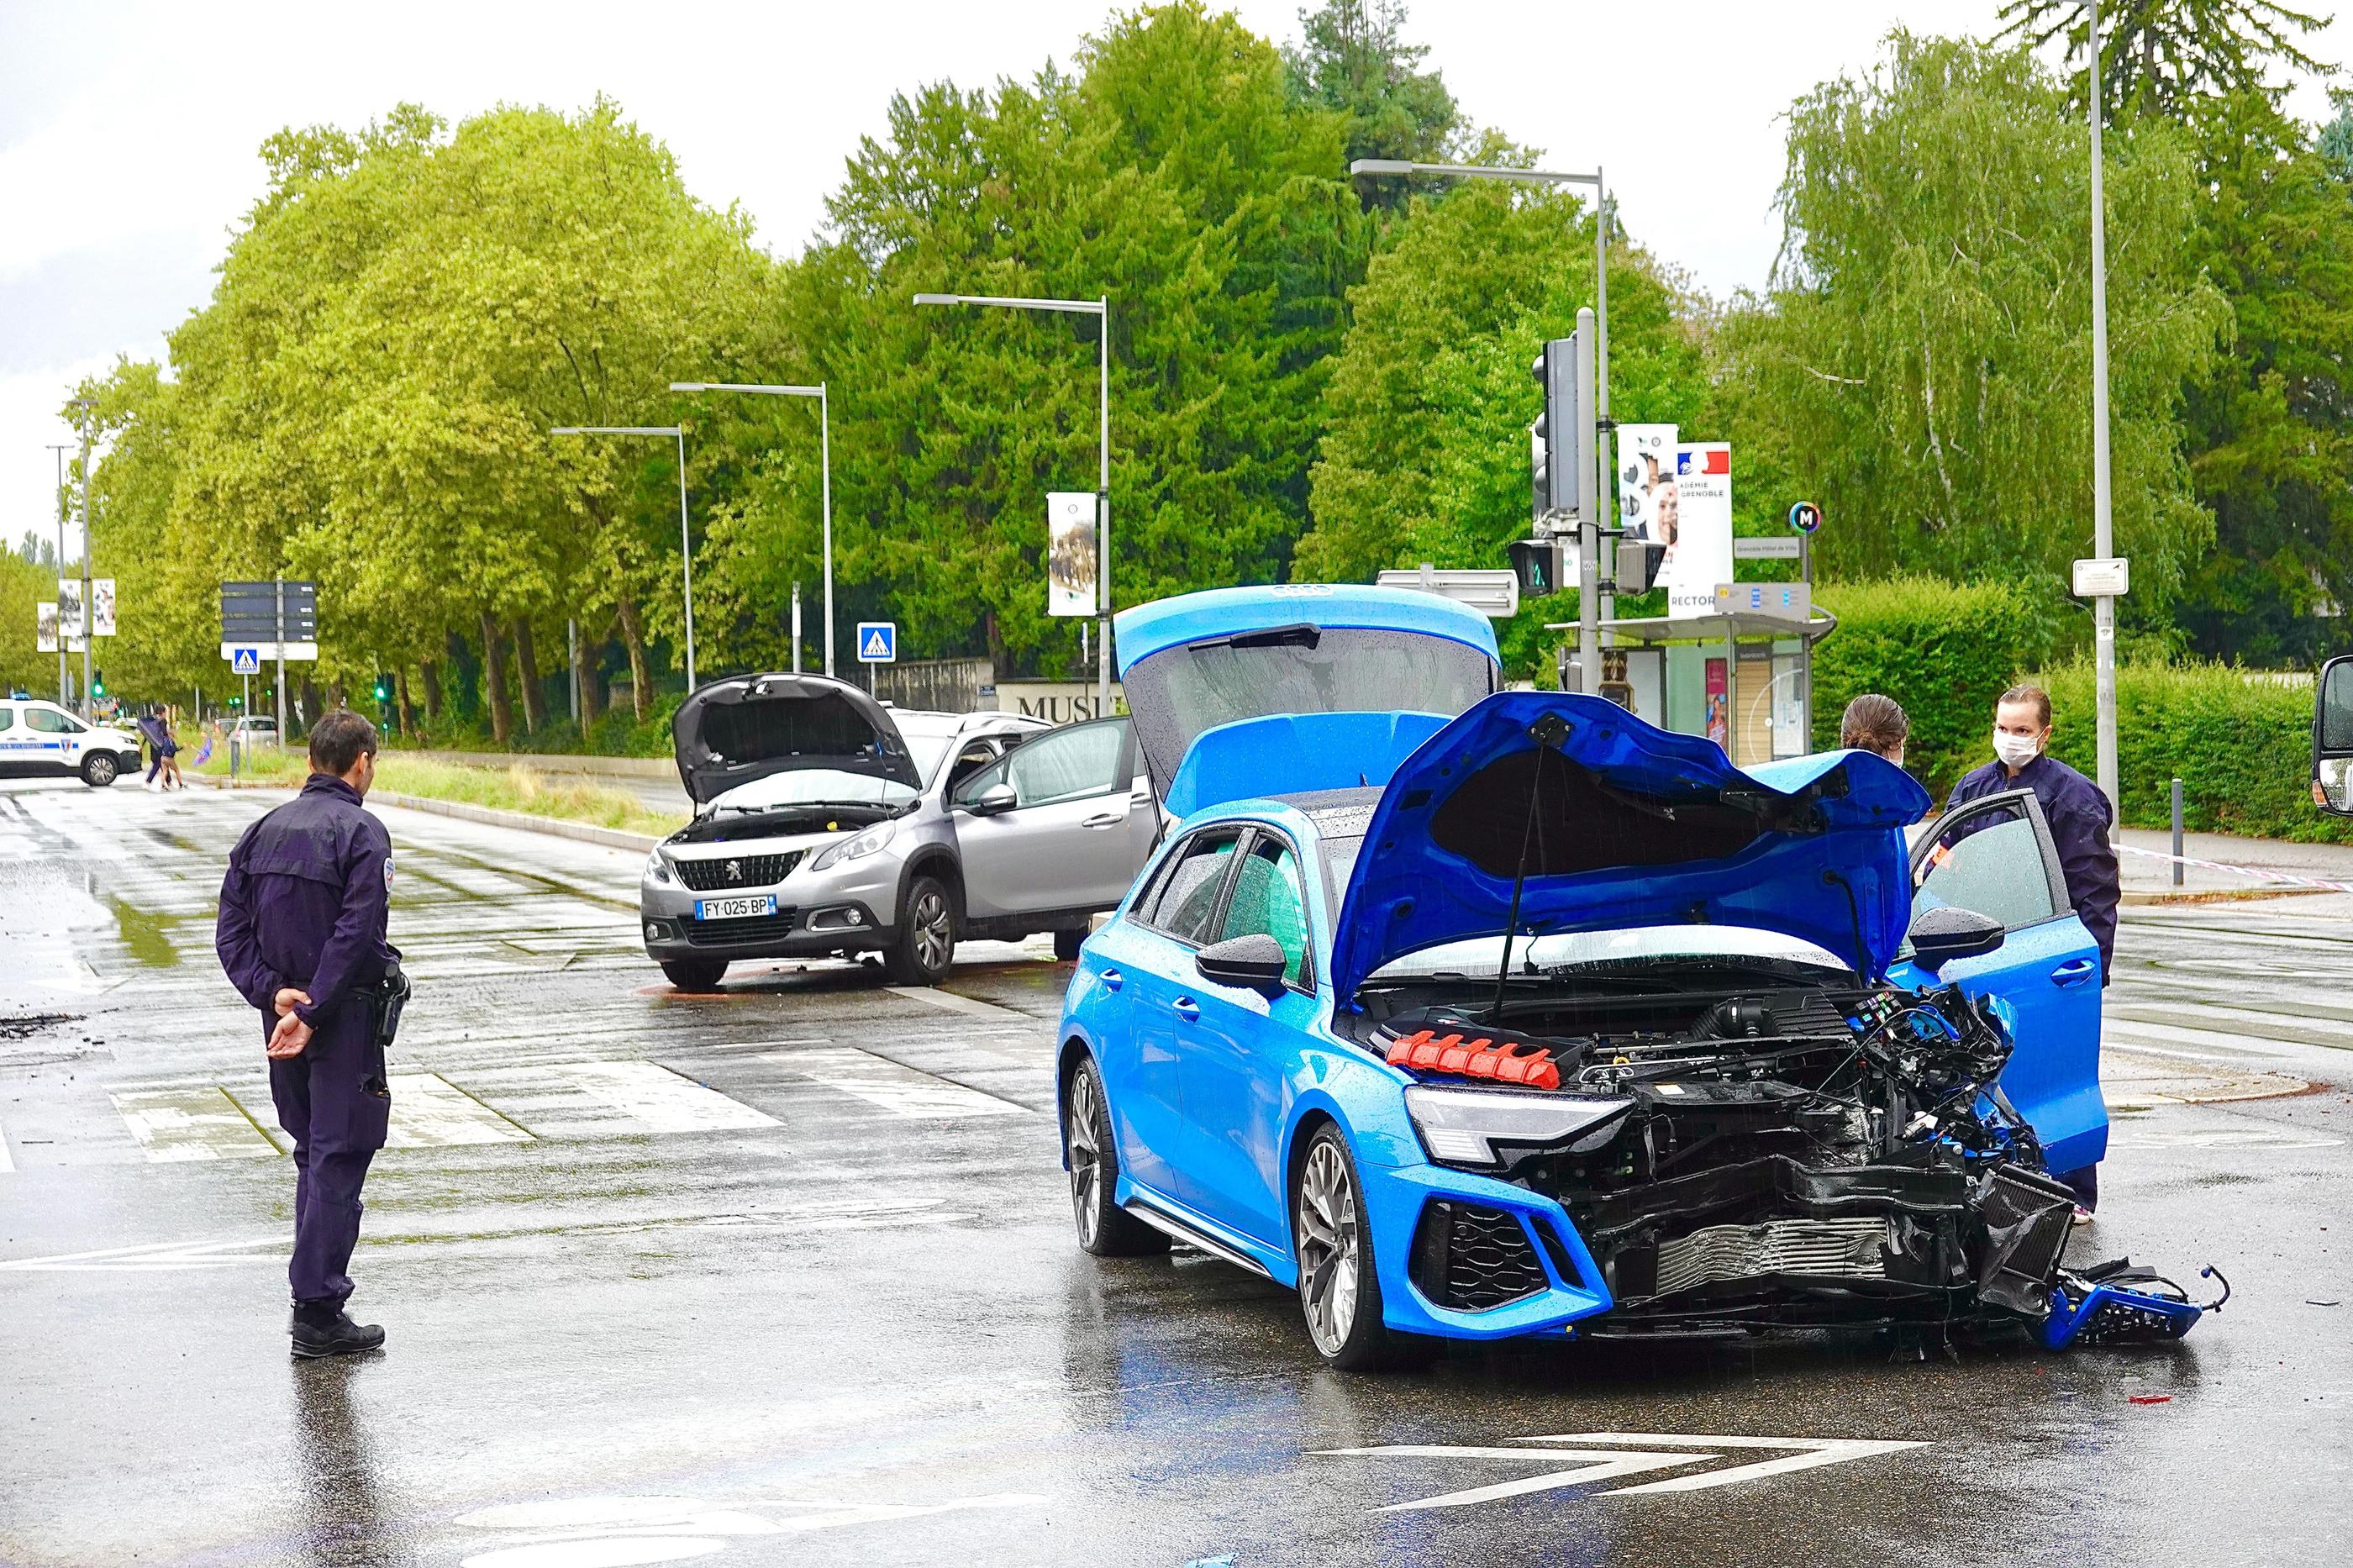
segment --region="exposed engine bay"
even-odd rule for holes
[[[1919,991],[1825,980],[1828,971],[1775,962],[1650,959],[1484,980],[1448,974],[1366,990],[1370,1046],[1427,1086],[1487,1085],[1486,1093],[1408,1091],[1432,1160],[1482,1171],[1556,1199],[1569,1213],[1617,1307],[1588,1331],[1620,1334],[1866,1323],[2027,1332],[2054,1349],[2076,1338],[2179,1337],[2204,1311],[2178,1286],[2122,1261],[2073,1275],[2062,1267],[2074,1201],[2051,1174],[2034,1131],[1998,1086],[2013,1043],[1997,1006],[1951,985]],[[1499,1113],[1505,1096],[1530,1114],[1517,1124]]]

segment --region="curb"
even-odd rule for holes
[[[370,791],[369,805],[387,805],[455,819],[538,833],[607,847],[649,851],[662,841],[659,837],[533,815],[381,790]],[[201,775],[188,775],[191,780],[216,789],[269,789],[291,790],[294,786],[281,783],[230,781]]]
[[[2174,892],[2124,891],[2119,898],[2120,905],[2142,907],[2183,904],[2190,905],[2263,900],[2295,897],[2325,895],[2328,889],[2286,887],[2239,889],[2217,889]]]

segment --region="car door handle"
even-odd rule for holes
[[[1200,1016],[1200,1007],[1196,1000],[1188,996],[1180,996],[1174,1001],[1173,1009],[1181,1019],[1188,1023],[1198,1021]]]
[[[2084,984],[2095,977],[2098,973],[2097,963],[2089,959],[2077,959],[2061,965],[2051,972],[2050,978],[2056,986],[2068,987]]]
[[[1115,992],[1124,985],[1124,975],[1115,969],[1106,969],[1102,973],[1101,981],[1106,990]]]
[[[1103,829],[1116,826],[1124,820],[1124,814],[1106,812],[1084,819],[1082,826],[1090,829]]]

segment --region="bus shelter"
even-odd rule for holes
[[[1715,739],[1738,767],[1805,753],[1812,749],[1811,650],[1836,628],[1836,616],[1810,605],[1803,620],[1749,610],[1682,618],[1655,617],[1605,620],[1600,691],[1661,729]],[[1546,624],[1549,631],[1574,633],[1576,623]]]

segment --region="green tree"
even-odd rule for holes
[[[2327,28],[2331,19],[2270,0],[2110,0],[2100,7],[2103,113],[2113,120],[2130,109],[2180,119],[2204,100],[2268,88],[2275,64],[2327,75],[2335,68],[2308,54],[2297,41]],[[2089,50],[2090,5],[2086,0],[2007,0],[1998,15],[2005,26],[1999,37],[2021,39],[2033,49],[2062,38],[2070,69],[2080,70]]]
[[[1463,115],[1439,71],[1419,69],[1428,47],[1405,44],[1401,36],[1408,10],[1398,0],[1329,0],[1317,10],[1301,12],[1302,40],[1282,52],[1293,100],[1337,111],[1345,117],[1344,142],[1346,158],[1440,160],[1464,128]],[[1367,196],[1391,205],[1403,202],[1404,191],[1392,185],[1368,186]]]
[[[1793,105],[1781,205],[1787,236],[1768,297],[1741,301],[1717,333],[1721,402],[1734,440],[1766,451],[1833,520],[1819,543],[1828,571],[1854,577],[1923,572],[1957,581],[1993,575],[2057,585],[2092,545],[2088,191],[2084,141],[2061,84],[2026,53],[1895,33],[1873,73],[1828,82]],[[2210,372],[2229,309],[2181,244],[2199,220],[2193,163],[2180,135],[2146,120],[2109,140],[2107,261],[2116,549],[2135,561],[2132,615],[2157,625],[2212,535],[2212,520],[2190,495],[2179,416],[2182,387]]]

